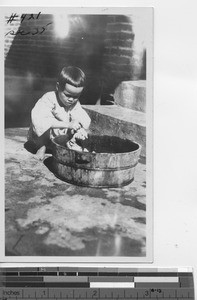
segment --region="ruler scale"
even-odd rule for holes
[[[157,268],[94,268],[58,267],[48,267],[38,268],[34,267],[30,268],[22,267],[24,268],[0,268],[0,300],[39,300],[43,299],[48,300],[80,300],[85,300],[95,299],[102,300],[106,299],[133,300],[149,299],[182,300],[194,300],[194,286],[192,269],[186,268]]]

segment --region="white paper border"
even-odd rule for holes
[[[43,263],[47,262],[60,263],[64,262],[67,263],[89,263],[93,264],[95,263],[104,264],[109,263],[113,264],[122,263],[141,263],[146,262],[151,263],[153,260],[153,46],[154,42],[153,31],[153,23],[152,26],[152,35],[148,40],[149,42],[147,54],[147,91],[146,89],[147,107],[146,117],[148,121],[146,129],[147,136],[146,137],[147,146],[146,177],[147,182],[146,195],[146,211],[147,215],[146,220],[146,251],[147,255],[144,257],[90,257],[82,256],[78,257],[76,256],[72,257],[52,256],[5,256],[4,252],[5,250],[5,230],[4,228],[5,218],[4,209],[5,211],[4,203],[1,209],[3,213],[1,220],[2,220],[0,235],[2,242],[0,246],[0,261],[12,263],[19,262],[27,263],[30,262]],[[122,14],[129,15],[129,10],[135,8],[146,8],[148,7],[153,10],[153,6],[147,6],[148,1],[144,1],[144,6],[137,1],[134,2],[139,4],[126,7],[122,6],[106,7],[104,6],[90,7],[83,6],[74,8],[62,5],[62,7],[67,7],[68,14]],[[55,9],[49,6],[45,7],[41,6],[13,6],[9,7],[5,7],[1,10],[1,14],[17,13],[36,13],[42,9],[42,13],[53,13]],[[4,199],[4,177],[2,173],[1,183],[2,199]],[[4,21],[1,16],[1,24],[0,28],[2,36],[4,36]],[[1,56],[4,60],[4,54],[3,43],[1,51]],[[4,70],[4,66],[4,61],[1,61],[1,70]],[[4,157],[4,149],[1,147],[1,157]],[[4,100],[4,92],[3,94],[4,87],[1,88],[2,98]],[[4,71],[3,72],[3,79],[0,83],[4,86]],[[152,14],[152,23],[153,21],[153,12]],[[54,6],[57,8],[60,6]],[[4,130],[4,124],[3,126],[3,132]],[[2,135],[4,136],[4,131]]]

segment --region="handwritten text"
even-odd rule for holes
[[[48,26],[52,24],[52,22],[50,22],[43,26],[35,26],[27,30],[27,29],[19,27],[18,31],[13,29],[8,31],[5,35],[6,36],[10,35],[14,36],[19,35],[24,36],[29,35],[33,36],[43,34],[46,30]],[[34,20],[38,20],[40,18],[41,12],[40,12],[36,14],[27,14],[17,15],[16,13],[12,13],[7,19],[7,24],[11,25],[15,22],[17,22],[19,21],[21,25],[24,21]],[[31,25],[31,24],[32,23],[28,24]]]

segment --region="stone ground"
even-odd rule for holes
[[[10,128],[5,130],[5,243],[7,256],[116,256],[141,257],[146,255],[146,163],[141,159],[135,170],[135,180],[130,184],[121,188],[91,188],[81,187],[66,183],[57,178],[44,163],[35,160],[34,156],[24,148],[27,132],[26,128]]]

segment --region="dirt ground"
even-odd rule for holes
[[[45,163],[37,161],[32,153],[28,152],[24,147],[26,140],[27,128],[10,128],[5,130],[5,243],[7,256],[115,256],[142,257],[146,255],[146,166],[144,161],[140,160],[136,168],[134,182],[122,188],[93,188],[81,187],[66,183],[57,178],[50,170]]]

